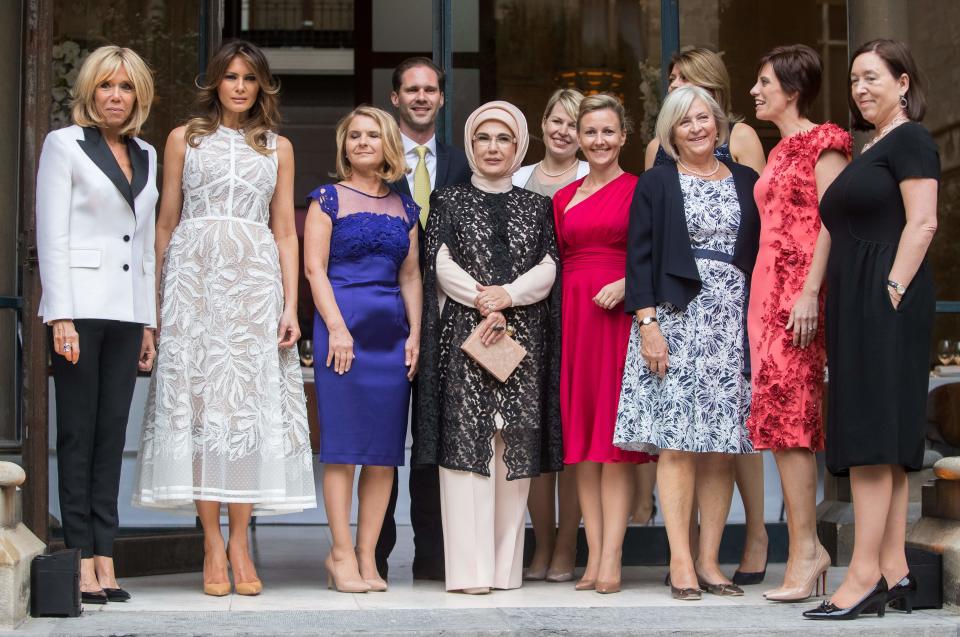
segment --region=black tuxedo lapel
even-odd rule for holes
[[[435,183],[434,190],[448,185],[447,181],[449,165],[449,148],[444,144],[437,142],[436,146],[437,154]]]
[[[113,183],[130,206],[131,211],[135,213],[134,198],[134,191],[122,171],[113,154],[108,147],[99,130],[94,127],[83,127],[84,139],[76,141],[88,156]],[[131,153],[131,162],[134,167],[134,180],[137,180],[136,162],[142,159],[134,159],[135,153]],[[142,158],[144,169],[142,169],[144,186],[146,181],[146,166],[147,162],[146,157]],[[139,187],[142,191],[143,184]],[[137,144],[131,141],[135,147]]]
[[[135,200],[143,190],[147,184],[149,169],[149,156],[147,150],[142,148],[133,138],[128,138],[127,143],[128,152],[132,166],[133,176],[132,182],[130,185],[132,197]]]

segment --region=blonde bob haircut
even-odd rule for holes
[[[410,170],[406,164],[400,132],[395,120],[390,114],[378,108],[367,105],[361,105],[352,110],[338,122],[336,130],[336,140],[337,150],[336,171],[338,179],[343,180],[349,179],[353,173],[353,169],[346,155],[346,143],[348,130],[355,117],[364,116],[372,119],[377,122],[381,135],[384,162],[377,174],[380,178],[389,183],[397,181],[406,175]]]
[[[95,105],[95,94],[98,86],[110,78],[123,66],[133,87],[135,99],[131,114],[119,132],[123,136],[134,137],[138,136],[149,115],[155,92],[152,73],[142,58],[131,49],[112,45],[106,45],[96,49],[86,58],[81,67],[71,94],[72,100],[71,116],[74,123],[82,127],[102,127],[105,121]]]
[[[715,101],[719,104],[731,122],[738,122],[742,119],[732,114],[731,97],[731,83],[728,71],[720,54],[706,47],[684,47],[672,56],[669,69],[672,73],[675,67],[687,82],[710,92]]]
[[[572,120],[576,121],[578,116],[580,105],[584,97],[581,92],[575,89],[567,88],[563,88],[555,91],[551,96],[546,104],[542,119],[542,122],[546,122],[555,106],[559,104],[568,117]]]
[[[714,117],[718,134],[715,143],[715,147],[727,143],[729,136],[730,118],[720,106],[708,90],[696,86],[683,86],[675,89],[669,93],[661,107],[657,120],[655,129],[657,140],[667,154],[676,161],[680,157],[674,139],[673,131],[676,126],[686,115],[695,100],[700,99],[708,108]]]

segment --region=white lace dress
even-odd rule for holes
[[[657,318],[668,347],[669,369],[663,380],[649,371],[640,351],[641,339],[636,318],[633,322],[626,360],[613,443],[622,449],[654,453],[662,449],[698,452],[747,453],[753,450],[746,425],[750,404],[750,382],[743,374],[746,277],[737,267],[717,257],[721,255],[732,255],[740,224],[740,208],[733,177],[715,181],[705,180],[680,173],[680,182],[683,195],[686,222],[702,286],[698,295],[682,311],[668,302],[657,306]]]
[[[161,279],[160,342],[142,428],[137,479],[133,495],[134,505],[195,510],[194,500],[254,504],[255,514],[287,513],[317,506],[303,382],[296,349],[278,349],[278,326],[284,303],[278,249],[268,223],[277,174],[276,154],[262,155],[246,144],[241,132],[222,127],[202,140],[197,148],[187,147],[182,177],[183,213],[168,245]],[[270,134],[268,145],[275,149],[277,136]]]

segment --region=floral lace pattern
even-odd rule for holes
[[[384,197],[372,197],[354,191],[343,185],[328,184],[319,187],[308,195],[308,200],[316,200],[323,212],[330,216],[333,223],[333,233],[331,237],[329,263],[348,262],[373,254],[389,258],[398,268],[409,253],[409,232],[417,222],[420,209],[411,198],[392,191]],[[371,201],[379,200],[382,204],[377,211],[368,211]],[[384,218],[391,219],[393,223],[384,223]]]
[[[441,314],[437,300],[436,257],[441,245],[446,244],[455,262],[483,285],[504,285],[538,264],[547,253],[559,264],[551,203],[547,198],[517,187],[504,193],[486,193],[469,184],[439,189],[432,194],[426,237],[424,272],[424,298],[433,302],[425,302],[421,344],[418,428],[414,438],[413,463],[436,464],[449,469],[469,471],[488,476],[497,416],[503,421],[504,458],[508,480],[526,478],[562,469],[562,439],[559,410],[560,316],[560,281],[558,276],[547,299],[534,304],[509,308],[503,311],[509,324],[516,329],[515,337],[528,354],[505,383],[500,383],[459,348],[482,319],[478,311],[448,298]]]
[[[699,452],[742,453],[753,451],[745,424],[750,406],[750,384],[742,373],[745,354],[743,340],[747,278],[736,266],[716,259],[695,258],[702,285],[700,293],[682,310],[666,302],[657,306],[657,318],[668,347],[669,369],[663,380],[650,372],[640,352],[641,340],[638,324],[634,318],[628,349],[613,444],[624,449],[654,453],[662,449]],[[740,225],[740,207],[733,178],[710,181],[680,174],[686,221],[692,247],[732,254]]]
[[[825,448],[821,413],[824,368],[826,360],[824,338],[824,291],[819,296],[818,328],[814,341],[805,348],[794,346],[792,332],[785,329],[791,310],[806,281],[821,226],[815,170],[816,162],[824,151],[835,150],[850,156],[851,136],[834,124],[827,123],[783,139],[771,153],[770,160],[754,189],[761,219],[761,245],[752,279],[749,315],[753,375],[753,397],[748,425],[754,445],[760,449],[806,448],[816,452]]]
[[[253,503],[257,514],[290,512],[316,506],[305,399],[297,350],[277,348],[277,328],[284,304],[278,250],[268,223],[277,174],[276,155],[261,155],[245,144],[242,133],[222,127],[201,141],[198,148],[188,147],[184,161],[182,218],[173,234],[165,256],[161,285],[159,348],[144,417],[134,504],[194,510],[194,500]],[[276,135],[270,135],[269,145],[275,149]]]

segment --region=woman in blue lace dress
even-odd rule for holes
[[[407,172],[400,135],[392,116],[374,107],[359,107],[342,119],[336,130],[338,183],[321,186],[313,191],[305,229],[305,268],[317,311],[314,324],[315,374],[321,445],[320,460],[325,463],[323,482],[324,501],[334,545],[325,562],[329,583],[343,593],[387,590],[375,564],[375,548],[390,496],[395,467],[403,465],[411,384],[417,366],[422,302],[416,224],[420,208],[410,198],[387,187]],[[359,510],[356,547],[351,537],[350,518],[355,465],[362,465],[359,483]]]

